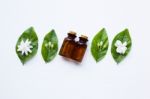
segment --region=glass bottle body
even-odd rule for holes
[[[75,46],[76,42],[75,43],[76,34],[70,33],[68,33],[68,37],[65,38],[63,42],[62,46],[60,50],[59,55],[69,58],[71,58],[72,53]]]
[[[85,52],[87,48],[87,46],[86,42],[88,41],[87,38],[83,37],[80,37],[80,40],[78,42],[77,41],[75,46],[73,52],[71,56],[72,59],[77,61],[80,62],[81,62],[84,56]]]

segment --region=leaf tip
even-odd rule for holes
[[[26,30],[34,30],[34,28],[35,27],[31,26]]]
[[[116,61],[117,65],[119,65],[120,61]]]
[[[98,61],[100,60],[96,60],[96,63],[100,62]]]
[[[55,32],[54,28],[53,30],[52,28],[51,32]]]
[[[128,33],[129,35],[129,30],[130,29],[126,28],[122,31]]]
[[[103,26],[102,30],[105,31],[106,30]]]
[[[25,64],[25,62],[21,60],[22,65],[24,66]]]
[[[48,63],[50,63],[48,61],[44,60],[46,65]]]
[[[128,28],[123,29],[127,31],[128,31]]]

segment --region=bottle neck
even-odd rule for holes
[[[85,43],[86,44],[88,40],[85,38],[79,37],[79,42],[81,43]]]
[[[68,32],[68,37],[69,39],[73,39],[73,41],[76,37],[77,36],[73,34],[69,34]]]

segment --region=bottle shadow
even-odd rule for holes
[[[81,63],[69,58],[63,57],[61,58],[66,61],[67,61],[76,65],[77,66],[81,66]]]

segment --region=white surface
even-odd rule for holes
[[[149,0],[1,0],[0,3],[0,50],[0,58],[1,62],[0,69],[0,99],[150,99],[150,60],[149,62],[150,54],[149,40],[150,34],[149,28],[150,26],[150,11],[149,13],[150,5]],[[77,65],[71,62],[65,61],[58,54],[56,57],[51,63],[45,64],[41,56],[41,45],[44,35],[54,28],[56,30],[59,40],[59,47],[61,46],[62,42],[68,31],[73,30],[77,32],[79,37],[81,34],[85,34],[89,36],[89,45],[84,59],[81,65]],[[93,37],[99,30],[104,27],[107,29],[110,45],[111,45],[112,40],[114,36],[125,28],[129,28],[131,35],[133,44],[132,49],[128,57],[121,63],[117,65],[112,58],[110,52],[110,47],[109,45],[109,50],[106,56],[103,60],[98,63],[95,62],[92,57],[90,51],[90,44]],[[23,31],[30,27],[30,26],[34,26],[36,31],[39,38],[39,47],[37,55],[30,61],[23,67],[15,52],[15,45],[19,36],[21,35]]]

